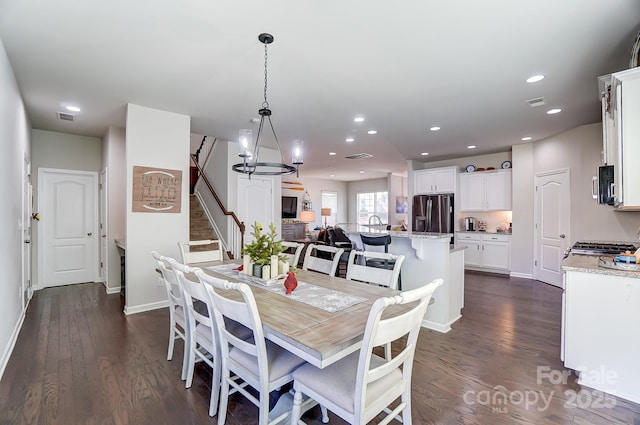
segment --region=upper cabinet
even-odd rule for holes
[[[512,177],[511,170],[501,170],[497,171],[489,171],[465,173],[460,174],[459,206],[461,211],[503,211],[512,209]]]
[[[599,79],[602,96],[603,130],[603,159],[606,164],[614,166],[614,193],[615,205],[617,209],[640,210],[640,185],[637,184],[640,179],[640,118],[640,68],[631,68]]]
[[[439,168],[420,170],[416,170],[413,172],[414,178],[414,195],[427,194],[450,193],[455,193],[456,185],[456,181],[457,167],[444,167]]]

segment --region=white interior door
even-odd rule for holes
[[[23,242],[23,253],[22,260],[23,264],[22,285],[22,297],[23,307],[27,307],[26,306],[33,293],[31,279],[31,268],[32,264],[31,260],[32,220],[31,216],[32,212],[32,195],[31,172],[31,167],[29,159],[25,157],[23,183],[23,209],[22,220]]]
[[[240,175],[238,183],[238,217],[246,224],[245,244],[254,241],[251,236],[252,226],[255,222],[260,223],[265,230],[269,224],[274,223],[274,211],[275,207],[273,191],[273,180],[254,176],[250,179]]]
[[[94,172],[47,169],[39,169],[39,202],[41,218],[39,232],[39,257],[41,286],[45,287],[96,281],[98,277],[97,259],[98,259],[97,199],[98,175]]]
[[[570,179],[568,170],[535,175],[535,244],[534,279],[542,281],[562,288],[562,278],[561,265],[564,253],[568,246],[570,239],[569,235],[570,227]]]
[[[100,244],[100,277],[107,287],[108,278],[107,257],[107,211],[107,169],[105,168],[100,174],[99,194],[100,198],[100,211],[99,222]]]

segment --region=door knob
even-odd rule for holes
[[[28,240],[25,240],[24,243],[26,244],[28,244],[32,241]]]
[[[86,236],[92,236],[92,233],[90,232],[86,234],[88,235]]]
[[[106,237],[106,234],[104,234],[100,236],[104,237],[102,238]]]
[[[559,237],[564,239],[566,236],[565,234],[560,234]]]

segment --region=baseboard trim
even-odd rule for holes
[[[510,275],[510,277],[522,278],[529,279],[533,279],[533,274],[515,272],[511,272]]]
[[[115,294],[120,292],[121,291],[121,287],[120,286],[111,288],[105,286],[106,292],[108,294]]]
[[[2,356],[0,364],[0,380],[3,375],[7,365],[16,343],[23,323],[26,315],[26,309],[23,309],[19,319],[15,326],[12,334],[8,344]]]
[[[164,308],[169,306],[168,300],[164,300],[159,302],[149,303],[131,307],[129,306],[125,306],[124,311],[125,315],[128,315],[140,313],[157,309]]]
[[[447,323],[439,323],[424,319],[421,324],[425,328],[437,331],[441,333],[448,333],[451,329],[451,325],[462,317],[462,315],[458,315],[456,318]]]

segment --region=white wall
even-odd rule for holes
[[[34,211],[38,211],[38,198],[39,192],[37,175],[40,168],[49,168],[100,172],[102,168],[102,142],[100,138],[82,136],[34,129],[32,133],[32,174],[34,205]],[[38,260],[35,250],[39,243],[39,229],[38,222],[34,222],[32,242],[34,249],[32,273],[32,280],[36,286],[39,280],[38,265]]]
[[[591,197],[591,179],[601,162],[602,136],[601,123],[595,123],[578,127],[538,142],[514,146],[513,175],[514,179],[513,198],[512,272],[531,275],[533,268],[533,243],[534,231],[533,226],[534,176],[538,173],[562,169],[570,169],[571,213],[570,245],[579,240],[637,241],[637,231],[640,226],[640,212],[618,212],[610,206],[597,204]]]
[[[348,223],[357,223],[358,220],[357,215],[359,209],[357,203],[357,193],[380,192],[389,191],[389,186],[388,177],[383,178],[348,182],[347,186],[348,188]]]
[[[3,201],[0,211],[0,233],[2,237],[0,243],[0,267],[2,274],[0,286],[0,377],[2,376],[21,326],[24,315],[21,301],[23,235],[20,227],[15,224],[22,224],[22,205],[23,171],[25,156],[30,159],[30,123],[26,113],[25,107],[3,44],[0,39],[0,122],[0,191]]]
[[[347,221],[347,212],[348,208],[347,195],[347,183],[345,182],[327,179],[309,178],[302,176],[297,180],[291,176],[286,176],[282,181],[299,181],[303,183],[302,187],[308,192],[312,203],[312,210],[315,211],[315,222],[309,224],[309,229],[313,230],[316,227],[321,227],[324,221],[321,215],[322,199],[322,191],[330,191],[337,192],[338,209],[336,213],[336,223],[342,223]],[[284,186],[282,190],[282,195],[291,196],[298,196],[298,218],[301,207],[304,191],[287,190]]]
[[[126,127],[126,253],[126,301],[125,312],[129,314],[166,306],[166,292],[164,287],[158,284],[158,276],[155,270],[156,266],[150,252],[155,250],[164,255],[180,259],[177,242],[189,240],[189,154],[190,120],[189,116],[149,108],[128,103]],[[132,182],[134,165],[178,170],[182,171],[181,213],[156,213],[132,212]]]
[[[120,127],[110,127],[103,139],[103,163],[102,167],[107,169],[107,227],[106,231],[107,245],[107,257],[108,280],[106,284],[108,292],[116,292],[121,286],[120,266],[120,256],[114,240],[119,239],[125,239],[126,233],[126,164],[125,141],[125,129]]]

